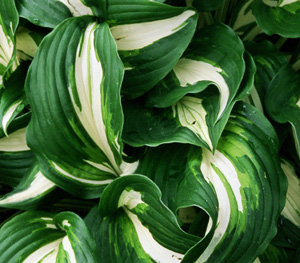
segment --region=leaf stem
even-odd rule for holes
[[[186,0],[186,6],[188,7],[192,7],[192,4],[194,0]]]
[[[287,38],[282,37],[281,36],[277,42],[276,42],[275,46],[279,49],[282,47],[287,40]]]
[[[256,25],[256,26],[253,27],[247,34],[242,37],[242,39],[243,41],[248,40],[253,40],[256,36],[262,32],[261,28]]]
[[[299,71],[300,69],[300,59],[296,61],[292,66],[295,71]]]
[[[228,11],[230,3],[230,0],[224,0],[222,6],[216,10],[215,15],[215,20],[220,21],[223,23],[227,22],[226,21]]]

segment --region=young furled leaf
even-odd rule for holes
[[[38,52],[31,65],[26,82],[26,94],[29,100],[32,111],[32,118],[28,128],[28,144],[36,154],[42,173],[57,185],[73,194],[88,198],[99,196],[104,186],[120,175],[134,169],[134,165],[126,164],[122,159],[123,146],[120,137],[122,131],[123,119],[120,97],[120,88],[123,76],[123,66],[119,58],[114,41],[106,24],[97,24],[92,17],[85,16],[69,19],[62,23],[51,33],[43,39]],[[40,63],[46,63],[42,67]]]

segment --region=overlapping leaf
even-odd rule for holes
[[[300,17],[300,4],[298,0],[284,0],[280,1],[264,0],[254,0],[252,6],[253,15],[255,16],[257,23],[262,30],[268,35],[277,34],[284,37],[291,38],[298,38],[300,35],[299,21]]]
[[[168,231],[169,225],[164,223],[170,212],[159,213],[152,210],[166,209],[164,205],[158,205],[160,197],[159,192],[153,183],[144,177],[137,175],[123,177],[116,180],[108,186],[104,192],[100,201],[100,214],[107,217],[98,219],[96,224],[100,230],[95,235],[98,239],[98,245],[106,243],[107,239],[117,242],[107,251],[101,250],[105,257],[117,262],[125,262],[134,247],[138,256],[146,262],[253,262],[257,256],[265,250],[276,232],[276,223],[284,204],[284,199],[286,188],[286,182],[278,161],[278,149],[276,133],[266,119],[254,108],[246,104],[240,103],[235,108],[222,136],[217,149],[214,154],[206,150],[192,146],[171,144],[150,149],[145,158],[141,161],[137,171],[150,177],[160,188],[162,192],[162,198],[175,214],[183,207],[197,206],[205,211],[210,218],[209,223],[203,220],[202,224],[207,224],[204,238],[197,243],[190,244],[190,249],[186,252],[177,249],[175,243],[172,247],[163,237],[167,238],[172,232],[174,241],[179,235],[175,230]],[[153,248],[152,238],[160,245],[174,252],[185,253],[182,261],[177,254],[169,252],[159,253]],[[188,242],[179,238],[176,244],[181,243],[182,250]],[[130,241],[123,242],[119,237],[120,235],[131,236],[125,239]],[[161,219],[157,223],[155,217],[159,215]],[[160,235],[166,230],[170,234]],[[169,258],[162,257],[169,254]],[[139,230],[146,227],[143,232]],[[150,233],[149,238],[144,237]],[[125,249],[126,253],[121,253]],[[169,219],[170,223],[174,220]]]
[[[99,262],[125,262],[129,260],[132,262],[138,261],[147,262],[180,262],[185,252],[200,239],[195,236],[187,234],[181,230],[174,215],[160,200],[161,195],[157,186],[150,180],[146,177],[141,175],[129,175],[117,179],[113,182],[105,189],[101,198],[99,207],[102,218],[105,217],[101,222],[98,229],[91,227],[95,230],[94,234],[98,240],[98,244],[102,244],[98,248],[101,256]]]
[[[255,62],[257,69],[257,73],[255,77],[254,87],[249,97],[248,98],[249,102],[255,106],[263,112],[265,95],[268,87],[270,83],[273,78],[282,67],[287,64],[287,60],[286,55],[279,51],[275,45],[268,41],[264,41],[259,44],[253,41],[246,41],[245,44],[246,49],[250,52]]]
[[[34,212],[27,212],[17,216],[2,227],[0,231],[0,237],[1,241],[0,248],[0,258],[1,262],[13,263],[17,262],[30,263],[53,262],[65,262],[72,263],[89,262],[93,263],[97,262],[95,243],[90,234],[85,224],[81,218],[75,214],[70,212],[65,212],[55,215],[49,213],[36,211]]]
[[[198,32],[185,53],[175,66],[172,72],[152,90],[148,94],[146,103],[150,107],[166,108],[164,109],[148,109],[143,106],[143,102],[134,104],[130,103],[124,104],[125,116],[124,138],[126,142],[135,146],[145,145],[156,145],[166,142],[186,142],[205,147],[211,150],[215,149],[216,145],[234,104],[238,100],[242,98],[242,94],[249,92],[252,86],[255,69],[254,63],[249,55],[244,53],[243,45],[231,29],[222,24],[215,24]],[[246,68],[244,59],[246,60],[247,68]],[[133,120],[132,116],[137,116]]]
[[[32,119],[28,128],[28,141],[29,145],[37,155],[40,167],[43,174],[62,188],[74,194],[86,197],[94,197],[99,195],[103,187],[125,171],[129,167],[122,160],[122,143],[120,139],[123,122],[123,118],[120,100],[120,87],[123,76],[123,66],[118,56],[114,41],[106,24],[97,24],[92,17],[86,16],[67,20],[61,24],[43,40],[36,56],[31,65],[26,84],[26,93],[29,99],[32,110]]]
[[[30,209],[35,208],[45,201],[56,200],[52,198],[58,194],[52,195],[49,194],[55,190],[55,184],[50,181],[40,172],[37,164],[33,164],[31,168],[29,168],[18,185],[14,190],[0,198],[0,207],[8,207],[16,209]]]
[[[128,97],[133,98],[140,96],[149,90],[171,70],[178,60],[188,45],[195,31],[197,18],[196,12],[191,9],[173,7],[156,2],[147,0],[137,1],[118,1],[112,0],[108,2],[108,22],[111,26],[111,31],[116,41],[119,53],[122,60],[125,65],[125,76],[122,88],[122,92]]]
[[[286,65],[279,70],[272,80],[267,90],[265,97],[265,105],[267,113],[269,114],[271,118],[280,123],[284,123],[289,122],[292,126],[292,130],[294,138],[296,150],[300,159],[300,92],[299,88],[300,82],[300,78],[299,74],[294,71],[290,65]]]
[[[16,187],[19,183],[30,167],[34,161],[34,155],[27,146],[25,136],[25,128],[29,120],[30,114],[26,114],[14,120],[8,129],[8,138],[2,129],[0,129],[0,182],[4,184],[12,187]]]
[[[93,15],[92,6],[87,4],[86,1],[90,4],[97,1],[91,0],[87,1],[75,0],[16,0],[17,9],[21,17],[28,19],[30,22],[39,26],[53,28],[55,27],[64,20],[73,16]]]
[[[46,201],[55,200],[48,195],[56,189],[55,184],[50,181],[46,178],[43,175],[40,171],[35,159],[34,155],[27,145],[26,140],[26,130],[18,119],[16,120],[18,129],[6,136],[3,134],[0,140],[0,182],[6,185],[13,187],[13,190],[0,198],[0,206],[4,207],[24,209],[31,209],[37,207],[47,199]],[[57,191],[53,197],[58,194]]]
[[[0,126],[6,135],[7,133],[7,129],[9,125],[18,114],[23,110],[26,105],[24,102],[25,97],[24,84],[27,71],[28,65],[24,65],[19,67],[15,72],[14,71],[8,81],[5,82],[5,89],[1,95],[0,104],[0,118],[1,122]]]

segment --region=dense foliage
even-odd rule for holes
[[[0,0],[0,262],[11,263],[21,262],[28,263],[48,262],[91,263],[154,263],[300,263],[300,255],[300,0],[294,0],[63,0]]]

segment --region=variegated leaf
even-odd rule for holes
[[[6,185],[12,186],[13,190],[0,198],[0,207],[6,207],[18,209],[31,209],[36,207],[45,201],[46,197],[51,199],[46,200],[47,202],[56,200],[57,192],[52,196],[48,196],[56,188],[54,183],[53,183],[43,176],[38,167],[34,155],[27,145],[26,140],[26,128],[22,128],[22,123],[18,129],[6,136],[0,136],[0,181]]]
[[[122,161],[123,146],[120,136],[122,131],[123,119],[120,97],[120,87],[123,76],[123,66],[119,58],[114,41],[106,24],[97,24],[92,17],[84,16],[69,19],[59,25],[53,32],[43,39],[38,52],[31,65],[26,83],[26,94],[29,100],[32,111],[32,118],[28,128],[28,144],[36,154],[42,173],[57,185],[73,194],[88,198],[99,196],[104,186],[122,174],[131,172],[135,168],[135,164],[128,164]],[[40,66],[47,61],[45,67]],[[48,79],[50,75],[55,77]]]
[[[64,20],[73,16],[93,15],[96,11],[92,12],[94,11],[93,4],[98,5],[97,1],[93,0],[83,1],[85,0],[16,0],[17,9],[20,14],[20,16],[27,19],[32,23],[36,25],[46,27],[53,28],[55,27]]]
[[[16,59],[17,59],[19,63],[21,63],[25,61],[32,60],[38,48],[38,46],[44,36],[44,34],[39,32],[32,31],[22,26],[17,29],[16,34],[16,50],[17,48]]]
[[[180,228],[174,215],[160,200],[161,195],[159,190],[155,184],[145,176],[139,175],[129,175],[117,179],[110,184],[104,191],[99,204],[100,214],[103,218],[99,228],[95,230],[97,234],[98,243],[106,244],[106,246],[98,247],[100,254],[100,262],[125,262],[129,260],[131,262],[139,261],[146,262],[160,262],[179,263],[183,257],[185,252],[199,240],[200,238],[183,232]],[[111,232],[112,228],[115,231]]]
[[[157,145],[169,142],[179,142],[190,143],[204,147],[211,150],[215,149],[220,136],[228,119],[231,110],[236,101],[245,98],[252,88],[255,69],[254,63],[250,55],[245,53],[243,45],[231,29],[222,24],[216,24],[205,29],[196,35],[190,46],[176,65],[171,73],[152,90],[147,95],[147,109],[143,105],[143,101],[139,103],[124,103],[125,123],[123,137],[126,142],[134,146],[149,145]],[[216,46],[219,51],[216,53]],[[133,120],[132,116],[137,116]],[[149,108],[154,106],[158,108]]]
[[[197,148],[192,146],[171,144],[150,149],[142,161],[141,159],[137,172],[149,176],[160,188],[162,192],[162,199],[171,209],[174,213],[183,207],[197,206],[207,213],[211,219],[197,222],[199,228],[203,223],[207,225],[204,237],[199,243],[188,251],[181,262],[253,262],[257,256],[263,252],[276,233],[277,221],[285,201],[286,181],[279,164],[278,151],[278,141],[274,130],[266,118],[253,107],[244,103],[238,103],[235,107],[221,138],[216,151],[212,153],[205,149]]]
[[[3,81],[5,73],[9,70],[12,65],[14,61],[16,49],[15,51],[15,38],[14,36],[19,20],[18,14],[13,0],[2,0],[0,3],[0,90],[3,85]]]
[[[26,102],[24,102],[25,97],[24,84],[28,66],[27,64],[23,64],[16,69],[5,83],[5,88],[1,94],[0,105],[0,119],[1,121],[0,126],[3,131],[7,136],[7,130],[9,125],[19,113],[23,110],[26,105]]]
[[[26,140],[25,128],[28,123],[30,115],[26,114],[14,120],[10,126],[8,130],[8,138],[5,134],[4,131],[0,129],[0,180],[2,184],[8,185],[12,187],[16,187],[22,179],[35,160],[34,154],[30,150],[27,145]]]
[[[49,213],[37,211],[24,213],[15,217],[4,225],[0,230],[0,258],[1,262],[13,263],[17,262],[28,263],[65,262],[70,263],[79,263],[86,262],[97,263],[95,243],[90,234],[83,220],[75,214],[70,212],[65,212],[55,215]]]
[[[290,65],[287,65],[282,67],[274,77],[270,83],[265,96],[265,107],[267,112],[271,118],[277,122],[282,123],[290,122],[292,128],[292,132],[299,159],[300,157],[300,88],[299,90],[300,82],[300,78],[299,73],[296,73]]]
[[[285,160],[282,160],[281,166],[288,180],[288,187],[285,206],[282,212],[282,215],[290,221],[296,226],[300,229],[300,180],[296,173],[295,169],[294,168],[291,163]]]
[[[108,2],[108,22],[111,26],[111,32],[115,39],[120,56],[125,66],[125,76],[122,88],[122,92],[128,97],[133,98],[140,96],[149,90],[171,70],[178,60],[186,48],[194,33],[197,19],[197,14],[193,9],[189,9],[178,7],[174,7],[153,1],[146,0],[132,1],[127,0],[119,1],[112,0]]]
[[[56,189],[55,184],[50,181],[45,177],[43,175],[39,170],[38,165],[34,164],[31,168],[29,168],[18,185],[14,190],[0,198],[0,207],[5,207],[17,209],[30,209],[38,207],[41,203],[46,202],[57,200],[53,197],[57,196],[57,193],[51,193]]]
[[[284,0],[280,1],[266,0],[254,0],[252,6],[252,11],[258,25],[266,34],[270,35],[277,34],[284,37],[289,38],[298,38],[300,35],[299,21],[300,17],[300,2],[297,0]]]

